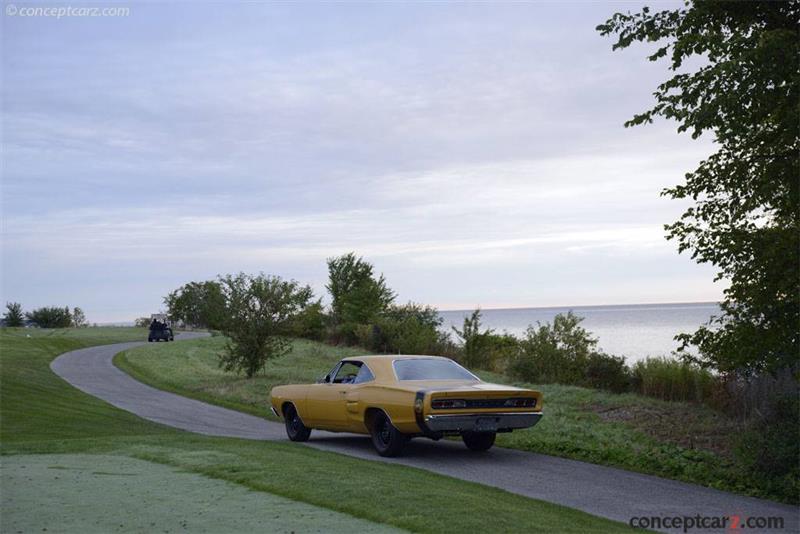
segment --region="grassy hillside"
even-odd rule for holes
[[[418,532],[459,532],[470,529],[499,532],[512,532],[535,525],[545,531],[574,532],[629,532],[628,526],[567,508],[515,495],[504,491],[411,468],[357,459],[293,444],[207,437],[180,431],[142,420],[77,390],[52,373],[48,363],[61,352],[95,344],[142,339],[143,331],[132,329],[92,329],[53,331],[42,330],[0,329],[0,384],[2,415],[0,422],[0,455],[47,454],[55,466],[64,460],[50,455],[79,453],[126,457],[174,466],[183,470],[353,516]],[[195,341],[148,346],[156,353],[177,354],[203,345]],[[10,511],[21,502],[11,502],[4,491],[1,510]],[[36,503],[28,503],[30,516]],[[3,487],[9,487],[11,480],[3,480]],[[294,512],[287,508],[281,518]],[[42,493],[53,488],[39,486]],[[114,474],[106,470],[96,475]]]
[[[91,398],[74,388],[66,386],[64,381],[49,370],[50,362],[57,354],[89,346],[118,342],[146,340],[148,330],[129,328],[37,329],[2,328],[0,334],[0,436],[2,446],[25,441],[47,442],[58,439],[82,439],[88,437],[114,437],[158,434],[164,432],[161,428],[146,422],[131,414],[114,409],[105,403]]]
[[[780,500],[782,496],[771,494],[765,482],[745,475],[732,461],[727,437],[734,427],[729,419],[704,406],[679,402],[667,402],[631,394],[616,394],[572,386],[523,384],[543,391],[546,416],[535,428],[498,435],[498,445],[592,462],[685,481],[734,492]],[[278,384],[311,382],[323,375],[342,357],[359,354],[359,349],[334,347],[306,340],[294,340],[291,354],[269,362],[262,373],[250,380],[219,369],[217,355],[224,348],[225,338],[215,337],[171,345],[149,345],[120,354],[115,361],[117,365],[142,381],[192,397],[269,418],[268,395],[271,387]],[[487,372],[478,372],[484,379],[496,382],[508,382],[503,376]]]

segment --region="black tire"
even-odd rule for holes
[[[153,339],[152,338],[148,338],[148,342],[153,342]]]
[[[483,452],[489,450],[494,445],[496,437],[496,433],[492,432],[466,432],[462,434],[462,438],[467,448],[473,451]]]
[[[291,441],[300,442],[304,442],[308,440],[312,430],[304,425],[293,405],[289,405],[285,410],[284,417],[287,435]]]
[[[383,412],[379,412],[373,418],[370,427],[370,432],[373,444],[378,454],[384,457],[394,457],[400,455],[404,447],[408,440],[408,437],[395,428],[389,419]]]

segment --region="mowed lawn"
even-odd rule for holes
[[[543,390],[545,416],[535,428],[498,435],[498,445],[618,467],[749,495],[776,499],[767,489],[769,485],[743,472],[732,462],[728,438],[735,429],[731,420],[706,407],[689,403],[661,401],[632,394],[615,394],[573,386],[517,384]],[[312,382],[324,375],[341,358],[365,353],[361,349],[336,347],[308,340],[293,340],[291,353],[268,362],[264,370],[252,379],[223,371],[218,364],[218,355],[225,349],[225,337],[213,337],[172,344],[151,344],[117,355],[114,364],[140,380],[163,389],[267,418],[275,419],[269,411],[269,390],[276,384]],[[496,373],[476,371],[486,381],[509,383],[508,379]]]
[[[53,496],[54,488],[80,481],[90,491],[104,496],[102,521],[117,514],[125,518],[113,530],[144,524],[151,530],[203,531],[204,525],[191,510],[181,509],[181,499],[174,497],[175,507],[148,507],[128,499],[118,503],[119,512],[110,498],[122,485],[159,478],[158,469],[139,468],[130,459],[165,465],[177,469],[160,476],[169,478],[178,473],[193,473],[257,492],[248,502],[262,494],[265,503],[276,507],[275,495],[283,498],[273,524],[259,523],[259,532],[281,529],[304,531],[314,528],[302,518],[319,516],[308,512],[308,505],[341,513],[331,519],[329,531],[360,531],[362,523],[347,523],[350,518],[417,532],[460,532],[467,530],[506,532],[537,530],[552,532],[630,532],[629,526],[599,518],[586,513],[408,467],[357,459],[286,442],[278,443],[209,437],[183,432],[143,420],[77,390],[51,372],[48,364],[60,353],[92,345],[143,339],[147,334],[143,330],[98,328],[74,330],[0,329],[0,452],[3,456],[1,514],[27,523],[17,530],[39,527],[46,516],[35,512],[43,507],[65,506],[65,512],[79,506],[95,514],[81,499],[80,486],[64,492],[63,501]],[[148,346],[147,350],[166,355],[213,347],[220,340],[210,339]],[[210,514],[224,500],[225,489],[210,480],[202,501]],[[27,461],[35,471],[26,481],[42,491],[18,488],[15,479]],[[109,531],[109,525],[91,522],[99,518],[86,517],[86,531]],[[94,455],[102,465],[87,472],[90,456],[83,463],[74,455]],[[170,495],[156,496],[145,483],[137,488],[153,499],[170,499]],[[181,483],[204,490],[191,476]],[[69,469],[81,470],[93,479],[82,478]],[[119,457],[119,466],[108,463]]]

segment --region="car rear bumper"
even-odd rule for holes
[[[538,423],[542,416],[542,412],[516,412],[512,413],[493,413],[438,415],[429,415],[423,418],[426,425],[430,432],[454,432],[477,431],[502,431],[532,427]]]

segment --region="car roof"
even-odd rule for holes
[[[396,374],[394,370],[393,362],[400,361],[427,360],[435,360],[453,362],[450,358],[426,355],[398,355],[387,354],[383,355],[375,355],[353,356],[341,359],[343,362],[354,361],[363,362],[375,376],[376,383],[381,384],[396,384],[398,383]]]
[[[343,358],[343,361],[376,361],[416,359],[440,359],[444,360],[449,359],[444,357],[427,355],[365,355],[363,356],[355,356]]]

